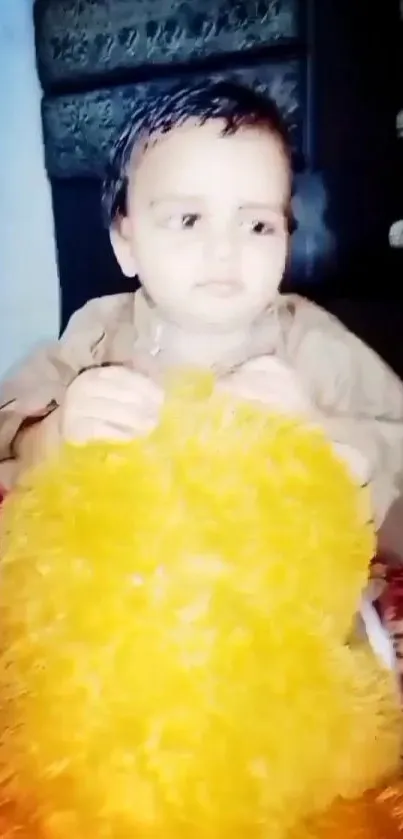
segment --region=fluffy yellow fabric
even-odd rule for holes
[[[0,835],[50,839],[283,839],[307,816],[324,809],[338,796],[356,796],[395,769],[400,748],[394,687],[366,649],[350,649],[346,642],[375,543],[366,491],[357,489],[319,431],[248,406],[235,407],[212,393],[209,378],[197,385],[178,389],[168,402],[160,427],[149,438],[126,445],[93,445],[83,448],[67,447],[56,461],[30,476],[5,506],[2,538],[0,698],[2,734],[0,746]]]

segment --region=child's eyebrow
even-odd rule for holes
[[[248,202],[240,204],[239,208],[240,210],[257,211],[267,211],[278,214],[284,214],[284,205],[281,203],[254,202],[253,202]]]
[[[201,196],[191,195],[166,195],[159,198],[153,199],[150,202],[150,207],[153,208],[161,205],[168,204],[174,205],[188,203],[205,203],[205,198]],[[257,211],[267,211],[278,214],[284,214],[284,205],[280,203],[254,202],[247,202],[239,201],[238,210]]]
[[[189,195],[165,195],[158,198],[152,199],[150,202],[150,207],[154,207],[163,204],[182,204],[188,202],[201,202],[204,200],[201,196]]]

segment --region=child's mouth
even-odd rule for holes
[[[207,290],[215,296],[224,298],[233,296],[241,291],[241,284],[235,281],[223,281],[208,281],[200,285],[202,288]]]

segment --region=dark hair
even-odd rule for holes
[[[102,192],[102,206],[105,222],[109,228],[118,215],[127,215],[127,201],[128,171],[133,151],[136,146],[154,135],[166,132],[192,118],[198,120],[202,124],[211,119],[219,119],[224,121],[223,135],[234,133],[243,126],[263,127],[278,137],[291,170],[291,147],[287,127],[275,102],[271,99],[246,86],[234,82],[220,81],[183,85],[161,91],[144,99],[132,115],[114,147],[106,170]]]

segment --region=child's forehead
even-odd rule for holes
[[[157,149],[159,156],[165,155],[170,159],[175,151],[188,154],[193,152],[200,155],[204,152],[218,150],[224,140],[227,146],[236,144],[239,148],[241,143],[259,141],[271,146],[281,146],[281,141],[269,127],[264,125],[245,124],[232,128],[223,118],[212,118],[203,120],[195,118],[188,118],[162,132],[155,132],[149,135],[139,138],[134,147],[132,155],[132,162],[138,166],[150,151]]]
[[[227,185],[238,182],[241,189],[247,184],[264,189],[265,183],[270,181],[273,190],[289,189],[289,166],[280,139],[267,127],[245,125],[229,132],[223,119],[211,119],[203,122],[189,119],[161,134],[156,134],[142,141],[133,152],[129,177],[139,185],[153,187],[157,184],[176,186],[192,184],[206,187],[213,180]]]

